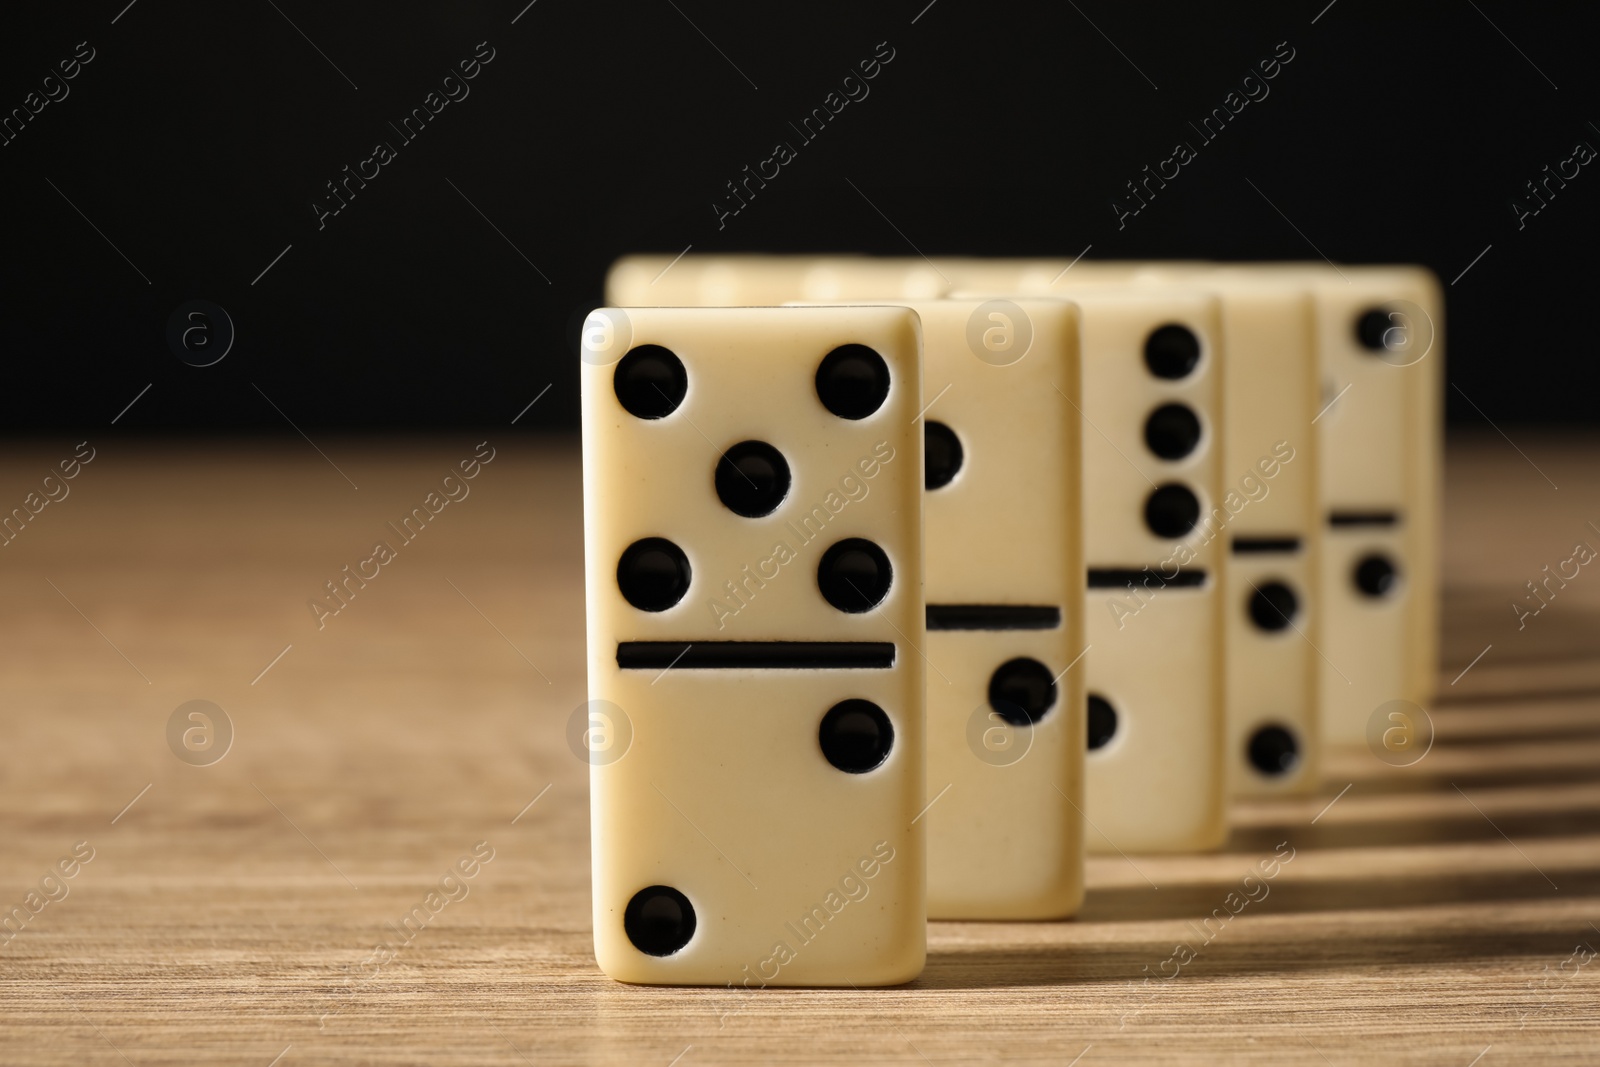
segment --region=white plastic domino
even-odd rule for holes
[[[920,973],[925,955],[924,712],[921,505],[923,469],[918,321],[901,308],[643,309],[596,311],[586,325],[582,373],[590,699],[618,735],[591,768],[595,947],[603,971],[622,981],[662,984],[875,985],[905,982]]]

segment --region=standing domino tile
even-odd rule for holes
[[[1443,302],[1437,281],[1427,269],[1412,267],[1338,267],[1308,264],[1288,267],[1308,280],[1316,306],[1316,336],[1322,393],[1318,420],[1324,505],[1322,648],[1352,682],[1325,671],[1322,698],[1324,736],[1332,743],[1356,743],[1369,738],[1375,716],[1381,730],[1393,724],[1383,709],[1393,699],[1426,706],[1437,683],[1438,575],[1443,344]]]
[[[929,671],[928,790],[950,789],[928,812],[930,916],[955,919],[1037,919],[1070,916],[1083,901],[1084,664],[1075,662],[1084,650],[1080,385],[1076,308],[1058,301],[919,301],[925,332],[926,576]]]
[[[590,757],[596,958],[613,979],[651,984],[878,985],[906,982],[920,973],[925,955],[924,752],[924,716],[919,325],[914,312],[900,308],[645,309],[595,311],[585,326],[582,372],[590,699],[615,730],[604,758]]]
[[[1084,650],[1078,335],[1076,308],[1059,300],[928,300],[908,302],[922,320],[924,347],[925,518],[928,686],[928,911],[936,919],[1048,919],[1073,914],[1083,897],[1084,666],[1076,661]]]
[[[1318,712],[1322,675],[1338,671],[1321,658],[1318,620],[1320,525],[1317,520],[1318,453],[1312,425],[1319,390],[1312,349],[1312,302],[1303,287],[1285,284],[1257,272],[1221,270],[1205,275],[1204,283],[1220,296],[1227,348],[1226,419],[1221,427],[1227,511],[1237,508],[1227,532],[1230,557],[1225,577],[1226,608],[1228,756],[1233,793],[1312,792],[1319,786],[1321,738]]]
[[[1218,300],[1200,292],[1081,288],[1069,296],[1079,306],[1083,371],[1084,528],[1089,590],[1086,608],[1088,715],[1087,804],[1090,851],[1184,851],[1219,847],[1227,837],[1224,743],[1224,550],[1215,542],[1223,495],[1219,446],[1203,438],[1184,456],[1169,460],[1156,453],[1146,432],[1153,412],[1168,406],[1188,408],[1204,427],[1224,425],[1222,335]]]

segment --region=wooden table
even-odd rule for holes
[[[106,431],[76,478],[49,489],[42,480],[74,444],[11,446],[0,468],[0,513],[45,487],[56,494],[0,554],[0,910],[22,905],[64,857],[87,854],[0,951],[0,1062],[23,1064],[616,1064],[1073,1062],[1543,1064],[1600,1060],[1600,814],[1600,572],[1588,567],[1520,632],[1510,603],[1582,539],[1599,549],[1600,445],[1515,432],[1452,442],[1446,502],[1447,619],[1435,748],[1413,768],[1390,769],[1365,750],[1338,754],[1318,797],[1236,805],[1234,838],[1220,855],[1093,859],[1087,904],[1076,922],[933,925],[924,977],[894,990],[726,992],[625,987],[602,977],[590,956],[586,769],[567,747],[565,723],[584,698],[579,466],[574,444],[503,432],[394,442],[287,438],[267,446],[195,439],[154,447]],[[235,734],[225,756],[205,766],[180,761],[168,741],[169,718],[191,699],[220,705]],[[483,437],[495,458],[407,544],[392,531]],[[1196,927],[1283,841],[1295,854],[1260,898],[1205,943]],[[491,858],[409,939],[395,928],[473,850]],[[376,574],[333,615],[307,607],[346,566]],[[1174,979],[1164,975],[1178,943],[1199,948]],[[396,550],[387,564],[364,564],[380,539]]]

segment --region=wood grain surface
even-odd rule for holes
[[[1451,442],[1445,527],[1446,627],[1433,748],[1413,767],[1390,768],[1365,749],[1336,754],[1317,797],[1235,805],[1233,839],[1218,855],[1092,859],[1086,908],[1070,923],[932,924],[928,969],[913,985],[883,991],[731,991],[624,987],[601,976],[591,959],[586,768],[569,749],[565,726],[584,698],[580,477],[576,445],[506,432],[413,441],[129,442],[111,429],[89,441],[95,457],[68,483],[43,482],[76,443],[10,445],[0,467],[0,515],[46,489],[56,495],[0,553],[0,910],[28,914],[15,939],[0,931],[0,1061],[10,1064],[456,1064],[971,1063],[1550,1064],[1600,1061],[1600,773],[1600,568],[1587,566],[1521,627],[1511,604],[1581,541],[1600,547],[1600,444],[1513,431]],[[183,762],[169,745],[169,719],[190,700],[213,701],[232,725],[231,747],[209,766]],[[485,435],[494,458],[407,543],[386,526],[421,506]],[[321,620],[308,604],[348,566],[378,574]],[[421,904],[430,921],[403,937],[402,922]],[[366,564],[379,540],[395,549],[388,563]]]

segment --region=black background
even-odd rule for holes
[[[317,430],[423,430],[508,423],[550,384],[518,429],[570,429],[577,423],[575,335],[613,257],[631,251],[791,251],[1075,256],[1248,258],[1427,263],[1448,286],[1450,418],[1461,425],[1591,422],[1596,408],[1589,260],[1600,182],[1588,166],[1520,230],[1510,200],[1581,140],[1596,146],[1592,13],[1491,0],[1405,5],[1367,0],[1214,4],[934,2],[750,5],[714,0],[500,0],[433,4],[96,0],[9,20],[0,48],[0,109],[8,113],[84,40],[97,55],[0,155],[4,199],[4,431],[64,434],[107,424],[148,384],[118,430],[154,433]],[[748,207],[720,228],[712,204],[744,166],[764,157],[882,41],[895,51],[862,100],[849,105]],[[203,369],[181,363],[165,340],[168,315],[195,297],[226,307],[238,332],[227,359]],[[1187,124],[1208,112],[1282,41],[1296,57],[1212,144],[1202,146]],[[495,59],[407,146],[390,130],[484,41]],[[1181,138],[1200,156],[1120,230],[1110,201]],[[320,229],[311,204],[380,140],[397,145],[397,159]]]

